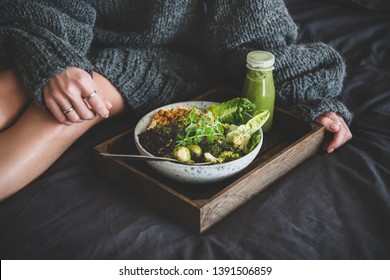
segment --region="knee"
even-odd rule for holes
[[[11,70],[8,70],[0,72],[0,97],[1,99],[3,95],[15,95],[13,94],[22,95],[20,94],[26,95],[26,91],[19,80],[15,72]]]

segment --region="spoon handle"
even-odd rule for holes
[[[120,154],[100,153],[101,156],[105,158],[120,159],[134,160],[147,161],[167,161],[174,162],[178,163],[179,161],[175,159],[163,157],[159,157],[139,155]]]

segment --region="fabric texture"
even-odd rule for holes
[[[355,116],[350,128],[354,138],[331,154],[324,153],[320,151],[271,184],[201,236],[188,230],[137,192],[145,184],[141,178],[123,180],[121,184],[107,176],[108,170],[96,168],[93,147],[117,136],[135,125],[136,120],[127,114],[106,120],[86,133],[71,147],[40,177],[8,199],[0,203],[0,256],[1,260],[20,259],[66,259],[127,260],[154,260],[155,264],[162,260],[186,259],[193,260],[260,260],[301,260],[369,260],[390,259],[390,79],[390,55],[389,40],[390,18],[387,12],[374,12],[353,4],[327,0],[286,0],[288,10],[299,27],[299,42],[323,41],[340,51],[346,63],[346,75],[341,95]],[[156,174],[149,171],[150,176],[161,178]],[[274,167],[283,170],[283,164]],[[240,178],[247,178],[245,171]]]
[[[386,0],[336,0],[339,1],[349,1],[357,4],[361,6],[372,10],[383,11],[390,11],[390,1]]]
[[[245,58],[248,51],[261,49],[272,52],[276,55],[275,72],[277,102],[307,119],[313,119],[326,111],[340,112],[349,124],[353,116],[339,98],[345,73],[343,58],[334,49],[322,43],[296,44],[298,28],[289,14],[282,0],[253,0],[179,1],[175,0],[161,1],[148,0],[138,1],[111,0],[59,1],[36,0],[18,1],[3,1],[0,5],[0,57],[8,57],[0,64],[0,69],[11,67],[17,71],[37,103],[44,105],[43,87],[53,76],[69,67],[79,67],[89,72],[96,71],[110,79],[123,95],[132,111],[142,114],[163,104],[189,98],[200,91],[211,81],[236,80],[238,85],[245,75]]]

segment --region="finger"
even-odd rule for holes
[[[327,112],[317,118],[316,121],[324,126],[326,130],[334,133],[333,138],[330,142],[325,145],[325,149],[329,154],[344,144],[352,138],[352,135],[350,131],[348,126],[342,116],[338,113],[331,112]]]
[[[336,132],[340,130],[342,123],[336,119],[336,120],[333,119],[329,117],[322,115],[317,118],[316,121],[325,127],[326,130],[332,132]]]
[[[328,153],[332,153],[333,151],[341,146],[345,143],[345,129],[343,128],[338,131],[339,132],[334,133],[334,136],[331,142],[327,145],[326,149]]]
[[[338,117],[341,123],[345,130],[345,140],[344,138],[345,142],[346,142],[352,139],[352,134],[348,126],[341,115],[338,115]]]
[[[87,106],[82,97],[80,91],[77,87],[73,87],[66,92],[62,92],[62,94],[58,94],[54,95],[57,102],[64,111],[68,108],[73,107],[75,111],[67,114],[67,118],[73,122],[79,122],[83,120],[91,120],[96,117],[95,113]]]
[[[70,125],[73,123],[69,121],[63,112],[63,111],[56,102],[52,99],[49,99],[45,101],[45,103],[50,112],[51,112],[57,121],[66,125]]]
[[[71,103],[72,103],[74,108],[78,115],[81,120],[91,120],[95,118],[96,116],[96,114],[89,108],[80,95],[76,95],[78,96],[72,96],[71,99]]]
[[[80,119],[79,115],[72,102],[68,100],[62,95],[58,94],[60,95],[56,95],[56,99],[54,99],[58,105],[61,109],[62,113],[66,118],[69,121],[73,123],[77,123],[82,122],[82,119]]]
[[[342,126],[341,122],[337,121],[335,122],[336,121],[332,121],[332,123],[331,123],[329,128],[331,128],[329,129],[335,132],[339,131],[341,128],[341,124]]]
[[[74,108],[73,106],[69,107],[67,108],[69,109],[63,110],[63,113],[68,120],[73,123],[80,123],[84,121],[79,117],[79,116],[77,112]]]
[[[46,106],[48,109],[52,114],[57,121],[66,125],[70,125],[72,124],[66,117],[63,113],[62,110],[51,94],[52,90],[50,86],[46,85],[45,86],[43,92],[44,101]]]
[[[107,100],[100,94],[100,96],[102,99],[107,109],[110,110],[112,107],[113,106],[112,103]],[[91,108],[91,107],[88,103],[86,97],[84,100],[87,105],[90,110]]]
[[[101,95],[100,96],[102,100],[103,100],[104,104],[108,111],[110,111],[110,109],[111,109],[113,105]]]
[[[352,134],[347,124],[344,119],[340,113],[336,113],[336,115],[337,119],[340,124],[341,128],[345,130],[345,132],[343,144],[352,139]]]
[[[85,101],[88,103],[92,110],[96,113],[102,118],[108,118],[109,116],[109,111],[103,98],[95,91],[91,91],[85,98]]]
[[[108,100],[104,99],[104,102],[107,109],[110,110],[112,107],[113,106]]]
[[[317,118],[316,121],[322,125],[323,125],[326,130],[330,132],[334,133],[333,138],[330,142],[325,144],[324,149],[329,153],[333,152],[336,148],[340,147],[347,140],[343,139],[345,138],[345,131],[346,131],[345,127],[346,125],[344,121],[341,116],[339,116],[335,113],[331,112],[327,112]]]
[[[73,123],[77,123],[82,121],[77,113],[71,100],[68,100],[68,97],[60,90],[56,89],[51,86],[46,87],[46,92],[44,92],[46,105],[50,104],[55,111],[55,115],[56,119],[61,119],[65,118],[66,122],[61,121],[64,123],[69,122]],[[62,114],[62,116],[59,115]]]

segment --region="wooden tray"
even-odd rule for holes
[[[163,211],[180,223],[201,234],[240,206],[244,204],[268,186],[302,162],[316,153],[321,146],[324,138],[324,128],[316,123],[309,123],[302,120],[281,109],[275,108],[274,123],[272,130],[264,135],[263,145],[259,154],[249,166],[239,174],[227,180],[209,185],[191,185],[175,182],[162,176],[150,169],[145,162],[134,162],[119,160],[105,159],[99,156],[99,152],[124,153],[138,153],[135,149],[132,130],[127,131],[95,147],[95,157],[98,168],[117,182],[124,184],[133,190],[144,195],[150,200],[152,205]],[[239,96],[237,92],[225,87],[221,87],[210,91],[195,99],[199,100],[216,101],[220,102]]]

